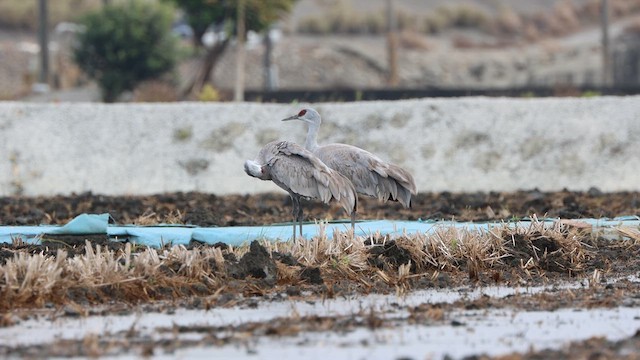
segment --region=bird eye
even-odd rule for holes
[[[304,109],[299,112],[298,116],[303,116],[305,115],[307,111]]]

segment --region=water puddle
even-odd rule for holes
[[[221,346],[180,348],[166,355],[161,348],[154,351],[154,358],[230,357],[237,358],[270,358],[293,356],[315,359],[337,356],[341,358],[375,358],[386,359],[407,356],[415,358],[440,358],[447,355],[457,358],[475,354],[496,355],[532,349],[557,348],[571,341],[601,336],[614,340],[630,336],[640,327],[640,309],[622,307],[590,309],[562,309],[554,311],[526,311],[510,309],[454,310],[446,313],[443,319],[422,324],[410,324],[407,320],[410,308],[422,304],[450,303],[460,300],[471,301],[482,297],[503,298],[517,294],[532,294],[585,287],[583,283],[576,281],[547,286],[517,288],[500,286],[446,289],[431,289],[412,292],[402,297],[378,294],[326,300],[304,301],[297,300],[261,301],[254,307],[214,308],[208,311],[179,308],[166,313],[147,313],[141,308],[129,314],[79,317],[56,317],[50,314],[22,321],[16,325],[0,328],[0,343],[14,347],[53,343],[62,339],[83,340],[88,334],[124,336],[134,330],[138,337],[151,339],[155,342],[162,340],[205,341],[210,332],[194,331],[173,332],[174,327],[221,329],[219,336],[228,336],[226,327],[250,323],[266,323],[279,318],[315,316],[361,316],[373,310],[379,316],[390,320],[394,326],[375,329],[360,327],[347,331],[301,332],[292,336],[253,336],[242,342]],[[616,279],[638,282],[639,278],[633,276]]]

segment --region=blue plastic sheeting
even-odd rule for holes
[[[137,244],[156,247],[168,244],[188,244],[191,240],[211,244],[221,242],[236,246],[258,239],[274,241],[285,241],[291,238],[293,229],[291,224],[279,224],[267,226],[239,227],[215,227],[207,228],[188,226],[162,225],[156,226],[117,226],[108,224],[109,214],[82,214],[63,226],[8,226],[0,227],[0,242],[9,243],[15,238],[19,238],[29,243],[37,243],[44,234],[71,235],[105,234],[115,241],[129,241]],[[378,221],[366,221],[356,223],[356,236],[364,236],[378,234],[395,237],[405,234],[428,233],[438,228],[453,227],[471,230],[487,229],[497,226],[503,226],[503,222],[482,223],[439,221],[400,221],[380,220]],[[610,219],[578,219],[595,227],[613,227],[622,225],[627,226],[640,227],[640,218],[633,216]],[[327,238],[332,238],[335,230],[345,232],[350,229],[350,223],[346,222],[322,223]],[[318,235],[322,229],[320,224],[307,223],[303,225],[303,237],[309,239]],[[512,226],[528,226],[531,221],[508,222]],[[542,221],[550,223],[558,219],[543,219]]]
[[[82,214],[73,219],[68,223],[60,227],[51,228],[47,233],[52,234],[65,234],[69,235],[82,234],[103,234],[108,232],[108,227],[109,214]]]

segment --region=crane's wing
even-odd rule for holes
[[[328,166],[350,179],[358,192],[385,201],[390,199],[398,201],[407,208],[410,204],[411,195],[417,193],[414,179],[410,173],[396,165],[384,161],[370,152],[357,147],[344,144],[331,144],[321,147],[313,153]]]
[[[272,145],[271,155],[267,160],[272,180],[280,186],[302,196],[310,198],[317,198],[328,204],[333,197],[349,213],[355,209],[357,196],[353,184],[345,177],[330,168],[310,152],[297,144],[285,141],[281,141]]]

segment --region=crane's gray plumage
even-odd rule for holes
[[[395,200],[399,202],[405,207],[410,207],[411,195],[416,193],[413,178],[407,171],[393,164],[385,162],[376,156],[362,149],[347,144],[330,144],[319,148],[313,153],[328,166],[342,174],[351,180],[358,193],[377,198],[382,201]]]
[[[264,180],[270,180],[290,194],[293,204],[294,228],[293,238],[295,239],[295,223],[300,221],[300,232],[302,236],[302,208],[300,204],[300,198],[319,199],[325,203],[329,203],[333,199],[343,207],[348,214],[355,211],[357,204],[357,196],[353,184],[346,178],[326,165],[312,153],[304,148],[294,143],[286,141],[274,141],[264,146],[254,161],[249,160],[245,161],[244,170],[249,175]]]
[[[377,156],[367,151],[357,147],[345,144],[331,144],[319,146],[317,142],[317,135],[322,121],[318,112],[311,108],[307,108],[302,110],[297,114],[282,120],[299,120],[308,123],[308,131],[305,142],[305,148],[309,150],[328,166],[350,179],[358,193],[377,198],[383,201],[391,200],[400,202],[403,206],[409,208],[411,201],[411,196],[417,194],[416,186],[412,175],[407,171],[396,165],[384,161]],[[355,217],[355,211],[352,215],[352,221]]]

